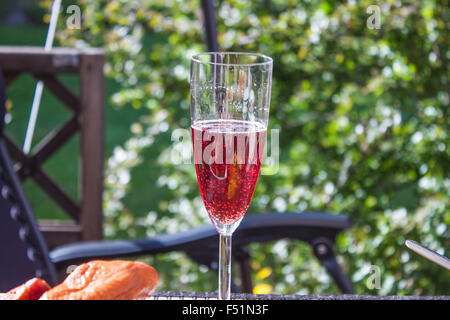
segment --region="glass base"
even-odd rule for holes
[[[226,236],[231,236],[240,224],[243,218],[243,217],[231,224],[223,224],[217,220],[210,216],[211,219],[215,228],[219,233],[220,234]]]

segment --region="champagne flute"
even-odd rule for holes
[[[219,286],[218,295],[219,299],[230,299],[231,269],[231,243],[232,235],[242,220],[251,201],[260,170],[266,137],[270,105],[270,98],[273,60],[269,57],[261,54],[225,52],[210,52],[194,55],[191,60],[190,88],[191,96],[191,123],[195,164],[200,191],[205,207],[213,224],[219,235]]]

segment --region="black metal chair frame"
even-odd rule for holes
[[[159,235],[150,239],[98,241],[75,243],[62,246],[49,252],[36,220],[22,188],[5,145],[3,135],[3,124],[6,96],[4,81],[0,69],[0,244],[0,292],[13,287],[35,276],[44,278],[52,285],[59,283],[58,272],[63,274],[66,266],[96,259],[108,259],[154,255],[174,251],[182,251],[195,262],[207,266],[213,270],[217,270],[218,262],[218,235],[212,225],[206,225],[183,233]],[[353,287],[337,262],[333,248],[337,234],[350,227],[351,223],[345,215],[311,213],[278,213],[250,215],[243,220],[233,237],[232,249],[233,257],[239,264],[241,277],[241,289],[233,283],[233,292],[252,292],[251,270],[249,261],[250,256],[246,248],[249,244],[288,239],[303,241],[311,245],[315,255],[333,279],[340,290],[344,293],[354,293]],[[209,49],[217,52],[218,48],[216,37],[214,9],[210,0],[202,0],[202,8],[205,15],[206,41]]]

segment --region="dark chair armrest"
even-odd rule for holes
[[[56,264],[76,263],[93,259],[109,259],[121,257],[152,255],[174,251],[182,251],[186,253],[198,262],[203,263],[214,260],[218,249],[218,234],[210,224],[184,232],[175,234],[166,234],[147,239],[98,241],[70,244],[59,247],[50,252],[50,260]],[[352,226],[347,216],[321,213],[280,213],[270,214],[248,215],[242,222],[240,226],[235,232],[233,238],[233,246],[244,246],[250,243],[272,241],[284,238],[298,239],[310,243],[318,237],[326,237],[332,241],[339,232]]]
[[[244,260],[248,258],[248,255],[244,249],[247,245],[254,243],[270,242],[282,239],[292,239],[307,242],[314,248],[318,242],[328,242],[331,249],[338,233],[352,226],[349,219],[346,215],[335,215],[316,212],[314,213],[306,212],[304,213],[279,213],[248,215],[236,230],[233,235],[232,244],[233,248],[232,253],[237,260]],[[188,256],[198,263],[207,265],[213,269],[217,265],[219,245],[217,232],[213,237],[203,239],[203,241],[189,244],[182,249]]]
[[[152,255],[174,251],[183,250],[184,246],[215,236],[217,233],[212,226],[204,226],[181,233],[173,234],[165,234],[150,238],[134,240],[119,240],[91,241],[79,243],[75,243],[61,246],[56,248],[50,252],[50,258],[54,264],[69,262],[80,262],[95,259],[109,259],[121,257],[132,257],[148,255]]]

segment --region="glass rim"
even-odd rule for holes
[[[195,54],[191,56],[191,60],[197,63],[201,64],[205,64],[221,66],[250,66],[248,67],[256,66],[269,65],[273,63],[273,59],[270,57],[266,55],[258,53],[244,52],[228,52],[224,51],[226,52],[206,52]],[[240,63],[222,63],[206,61],[203,61],[199,60],[200,56],[213,55],[215,54],[234,55],[243,55],[254,56],[262,58],[266,60],[266,61],[261,62],[249,63],[238,64]]]

